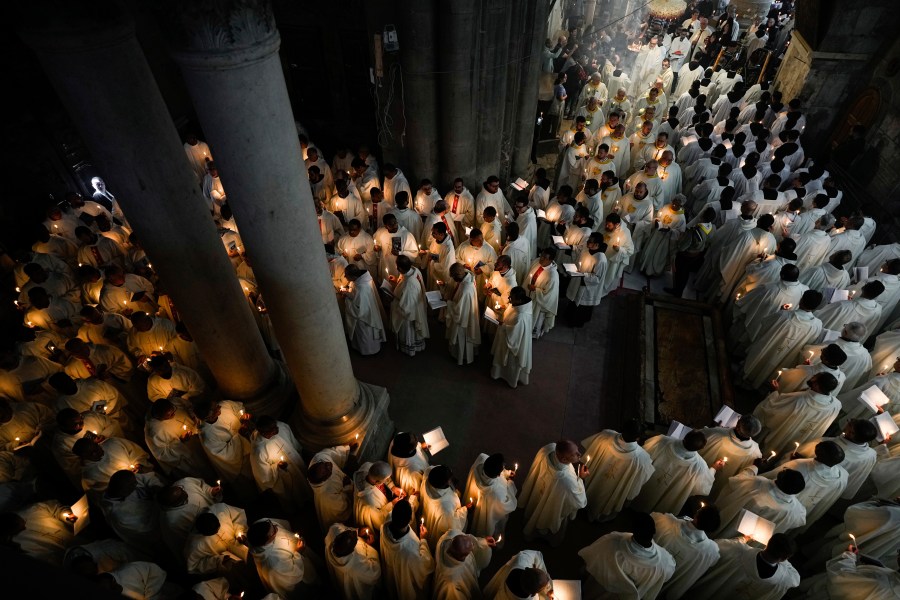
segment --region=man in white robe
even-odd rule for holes
[[[551,330],[555,324],[559,303],[559,272],[555,261],[557,253],[555,248],[547,248],[542,250],[539,257],[531,265],[523,281],[533,304],[533,338],[539,338]]]
[[[897,569],[897,556],[887,557],[879,564],[861,558],[860,554],[864,551],[866,556],[870,556],[870,549],[851,545],[844,545],[842,553],[828,561],[822,580],[816,581],[810,588],[806,598],[827,597],[832,600],[851,600],[895,597],[900,589],[900,573]]]
[[[563,152],[558,174],[557,179],[558,185],[568,185],[574,190],[579,188],[584,174],[584,168],[589,156],[589,152],[586,144],[587,138],[585,132],[580,131],[575,134],[572,142]]]
[[[828,510],[844,493],[849,477],[848,473],[841,465],[845,457],[842,447],[833,441],[828,440],[817,443],[814,450],[815,458],[795,458],[782,464],[780,468],[796,470],[804,476],[805,488],[797,494],[797,498],[806,508],[807,513],[805,529],[822,517]],[[764,477],[773,478],[777,476],[777,471],[769,471]]]
[[[603,286],[604,290],[603,295],[608,294],[618,288],[625,269],[630,263],[632,257],[635,252],[635,248],[630,232],[627,227],[622,226],[622,221],[618,214],[613,213],[606,216],[603,230],[604,242],[607,246],[606,253],[608,265]]]
[[[563,440],[545,446],[538,451],[530,468],[524,485],[518,499],[518,506],[525,509],[525,521],[523,532],[527,540],[539,536],[549,538],[551,545],[558,545],[564,537],[568,521],[574,519],[578,510],[587,506],[587,498],[583,481],[589,474],[587,467],[580,462],[581,454],[577,444],[570,440]]]
[[[526,196],[522,195],[515,200],[513,208],[515,216],[515,220],[519,227],[520,236],[528,241],[529,253],[529,257],[537,256],[537,223],[534,209],[528,204],[528,200]]]
[[[464,533],[459,530],[451,529],[439,540],[435,552],[434,600],[464,600],[481,596],[478,578],[482,570],[489,564],[495,543],[492,537],[478,538]]]
[[[738,347],[745,346],[758,338],[761,330],[767,319],[781,310],[789,311],[799,304],[803,294],[808,288],[798,281],[800,272],[794,264],[786,264],[780,269],[779,281],[755,287],[741,297],[736,296],[732,308],[732,322],[729,334],[731,344]]]
[[[462,178],[456,178],[453,182],[453,188],[445,195],[444,200],[457,228],[455,235],[457,239],[464,239],[465,227],[475,227],[475,200],[471,193],[466,187]]]
[[[391,303],[391,326],[395,336],[396,348],[405,354],[412,356],[425,349],[425,341],[429,336],[429,331],[427,315],[428,307],[425,297],[425,285],[419,270],[412,265],[412,261],[407,256],[403,255],[397,257],[397,268],[400,274],[393,292],[395,297]]]
[[[489,455],[481,453],[469,471],[463,498],[472,498],[474,502],[469,527],[471,534],[477,537],[493,536],[496,540],[504,533],[508,517],[517,507],[516,495],[517,491],[514,481],[515,470],[506,469],[502,453]]]
[[[251,468],[258,487],[263,492],[270,490],[286,510],[297,510],[312,496],[306,477],[306,464],[301,454],[302,448],[287,424],[267,416],[262,416],[257,420],[256,430],[251,437]]]
[[[507,242],[500,253],[508,257],[517,279],[517,284],[522,286],[532,261],[529,255],[529,244],[527,239],[520,237],[519,232],[520,232],[518,223],[512,222],[506,225],[505,230]]]
[[[745,414],[740,417],[733,428],[721,427],[705,428],[703,431],[707,439],[707,444],[698,452],[708,464],[712,464],[721,458],[728,457],[728,461],[718,473],[709,496],[715,499],[725,486],[729,479],[762,457],[759,446],[753,438],[761,432],[762,426],[761,421],[751,414]]]
[[[378,274],[378,257],[374,249],[374,238],[368,233],[363,230],[361,222],[355,219],[348,222],[347,235],[340,237],[337,241],[335,248],[345,259],[349,264],[353,264],[358,268],[366,270],[375,278]]]
[[[832,394],[837,385],[836,377],[828,373],[818,373],[807,381],[808,389],[783,395],[776,390],[764,399],[755,409],[753,413],[762,422],[763,431],[760,437],[760,443],[764,448],[783,454],[796,449],[796,445],[821,437],[838,415],[841,404]]]
[[[127,333],[126,343],[128,350],[138,365],[142,365],[155,354],[169,351],[177,335],[175,324],[171,321],[165,318],[151,316],[141,311],[133,313],[130,317],[132,327]]]
[[[847,358],[839,367],[846,377],[841,389],[842,391],[855,388],[867,379],[872,367],[872,358],[868,351],[862,344],[868,337],[868,331],[862,323],[852,322],[844,325],[840,333],[840,337],[832,343],[842,349]],[[799,353],[798,360],[803,361],[809,360],[811,365],[821,360],[816,356],[825,346],[821,344],[807,345]],[[809,358],[809,352],[813,352],[813,358]]]
[[[155,473],[134,473],[129,470],[119,470],[111,477],[107,488],[100,502],[100,506],[106,521],[115,534],[127,544],[146,554],[160,555],[162,548],[162,535],[159,527],[158,506],[154,498],[155,492],[164,485]]]
[[[262,519],[250,525],[246,538],[254,562],[261,581],[267,590],[284,598],[300,597],[304,592],[310,594],[309,588],[320,582],[314,564],[314,556],[298,534],[294,534],[286,520]]]
[[[885,286],[879,281],[875,280],[867,282],[863,287],[860,294],[854,298],[831,303],[816,312],[816,316],[821,320],[824,327],[830,329],[839,331],[846,323],[855,322],[862,323],[868,331],[873,332],[877,330],[882,314],[882,308],[876,299],[885,292]]]
[[[645,484],[633,504],[635,510],[663,512],[678,514],[684,504],[690,496],[699,495],[707,496],[710,492],[718,470],[724,466],[724,457],[718,459],[709,467],[698,452],[706,445],[706,437],[702,430],[695,430],[690,432],[682,439],[661,435],[651,438],[643,445],[653,461],[654,473]]]
[[[434,569],[434,559],[426,539],[427,531],[423,523],[418,525],[418,535],[410,525],[414,514],[408,501],[402,500],[394,504],[389,520],[383,524],[380,530],[380,550],[386,591],[391,600],[416,600],[430,596],[431,580]]]
[[[756,389],[773,376],[777,370],[782,369],[791,362],[801,348],[817,339],[822,330],[822,323],[812,312],[822,301],[822,293],[808,289],[803,295],[796,310],[782,311],[765,319],[760,328],[760,335],[747,349],[747,358],[743,366],[743,380],[749,388]]]
[[[74,541],[74,536],[69,525],[77,520],[70,507],[64,506],[53,500],[29,505],[15,512],[2,514],[0,537],[6,546],[11,546],[26,555],[38,560],[59,566],[62,564],[64,552]]]
[[[778,533],[771,537],[764,550],[746,544],[743,540],[717,540],[721,559],[688,591],[688,597],[694,600],[711,600],[731,597],[736,598],[743,596],[757,600],[780,600],[789,589],[797,587],[800,583],[800,575],[788,560],[796,553],[796,544],[784,534]]]
[[[528,385],[532,366],[533,307],[536,306],[528,296],[524,288],[517,286],[510,289],[507,297],[509,302],[500,314],[495,303],[494,309],[501,321],[496,331],[491,351],[493,356],[491,377],[495,379],[503,378],[513,389],[519,384]]]
[[[636,418],[625,422],[621,433],[611,430],[604,430],[585,439],[581,443],[585,450],[585,465],[590,471],[584,482],[587,499],[588,518],[593,521],[608,521],[614,518],[622,509],[626,502],[634,499],[654,472],[651,456],[637,443],[643,431],[643,426]]]
[[[584,596],[590,598],[625,598],[637,600],[656,600],[663,586],[675,573],[676,563],[669,552],[654,542],[656,531],[654,519],[646,513],[635,513],[628,532],[612,532],[601,537],[592,544],[580,550],[578,554],[585,561],[588,578],[584,585]]]
[[[471,230],[467,237],[459,238],[464,240],[456,247],[456,261],[464,265],[466,269],[472,272],[474,276],[477,295],[480,304],[484,304],[486,283],[494,272],[497,255],[492,246],[485,243],[483,232],[477,228]]]
[[[681,517],[668,513],[651,513],[656,528],[655,541],[659,546],[669,552],[675,561],[676,567],[673,575],[663,586],[662,591],[668,600],[677,600],[686,596],[687,591],[719,559],[719,550],[717,545],[710,537],[718,528],[720,524],[719,510],[714,506],[701,506],[692,516]]]
[[[99,588],[107,590],[126,598],[154,600],[161,597],[165,587],[167,574],[162,568],[153,562],[139,561],[134,561],[125,564],[113,570],[98,576],[96,580]]]
[[[837,525],[825,535],[824,539],[817,539],[804,553],[811,557],[809,563],[817,565],[829,558],[840,556],[853,541],[850,534],[855,537],[855,544],[865,548],[866,554],[884,563],[894,559],[900,546],[900,539],[896,535],[896,530],[900,523],[900,505],[896,501],[877,498],[849,506],[845,512],[843,523]]]
[[[59,411],[56,417],[57,430],[54,434],[51,451],[57,462],[66,474],[70,481],[77,489],[81,484],[81,463],[79,457],[73,451],[74,444],[79,440],[85,437],[89,439],[102,441],[111,438],[123,438],[123,431],[118,423],[105,414],[95,411],[89,411],[83,414],[67,407]]]
[[[0,399],[0,450],[17,451],[23,444],[27,444],[39,438],[42,434],[42,429],[49,429],[53,421],[53,411],[42,405],[36,403],[20,402],[10,402],[4,399]],[[60,405],[60,409],[65,407]]]
[[[451,266],[457,262],[454,242],[450,235],[448,226],[441,222],[436,222],[428,228],[430,232],[428,246],[419,252],[426,258],[428,281],[427,280],[428,291],[442,291],[451,281]]]
[[[349,444],[321,450],[311,459],[308,468],[308,478],[313,494],[316,511],[321,528],[327,531],[331,524],[349,522],[353,515],[352,482],[342,469],[346,466],[350,451]]]
[[[148,364],[152,373],[147,381],[147,395],[152,402],[161,399],[180,399],[185,402],[203,395],[206,390],[206,385],[197,373],[189,368],[174,362],[168,354],[158,354],[149,360]]]
[[[473,363],[481,342],[481,334],[479,322],[479,307],[474,282],[473,274],[468,272],[462,264],[454,262],[449,271],[450,276],[456,284],[451,296],[447,298],[446,316],[446,336],[449,342],[449,348],[451,356],[456,359],[458,366]]]
[[[383,318],[384,311],[378,296],[375,284],[369,272],[354,265],[348,265],[345,269],[344,277],[349,281],[349,289],[339,292],[344,301],[344,320],[345,330],[351,347],[364,356],[377,354],[381,350],[381,346],[386,340]]]
[[[192,414],[189,402],[172,397],[174,399],[162,398],[155,401],[151,406],[148,417],[145,422],[144,433],[145,441],[152,455],[168,473],[174,477],[186,475],[198,475],[212,479],[213,472],[200,443],[198,435],[199,429],[198,419]]]
[[[826,263],[816,266],[810,266],[801,272],[800,281],[811,288],[825,293],[827,288],[844,289],[850,286],[850,273],[843,267],[850,263],[851,255],[849,251],[843,250],[830,255]]]
[[[848,500],[853,499],[862,486],[867,480],[877,461],[877,453],[869,444],[877,439],[878,430],[873,422],[863,419],[853,419],[848,421],[840,435],[835,437],[823,437],[801,445],[794,454],[799,458],[815,456],[816,448],[820,442],[829,441],[835,443],[844,453],[844,460],[839,464],[848,474],[847,485],[840,498]]]
[[[94,377],[114,382],[125,382],[130,380],[134,370],[130,360],[119,348],[102,344],[90,344],[76,337],[66,341],[65,348],[70,357],[64,366],[64,371],[74,379],[83,379]]]
[[[364,530],[360,536],[356,529],[335,522],[329,529],[325,538],[325,551],[327,567],[338,596],[343,600],[371,600],[381,580],[381,569],[378,552],[373,546],[375,535],[371,530]]]
[[[826,232],[835,224],[833,215],[824,214],[815,221],[815,227],[809,231],[798,235],[794,231],[797,221],[792,229],[791,237],[797,241],[795,252],[797,256],[797,266],[801,271],[809,267],[813,267],[823,264],[828,258],[828,250],[830,246],[830,238]]]
[[[231,569],[247,560],[248,549],[244,544],[244,536],[248,529],[248,521],[244,510],[224,503],[216,503],[202,510],[192,523],[193,531],[187,538],[184,548],[184,557],[186,561],[188,573],[195,575],[211,575],[216,574],[227,575]]]
[[[393,204],[397,193],[402,192],[406,192],[411,198],[412,194],[411,189],[405,174],[398,168],[390,163],[385,163],[383,168],[384,178],[383,190],[385,201]]]
[[[365,463],[353,474],[354,498],[354,514],[356,523],[360,526],[368,527],[374,531],[380,530],[382,526],[390,514],[394,505],[406,495],[403,490],[395,485],[391,478],[392,469],[388,463],[379,461],[374,463]]]
[[[493,207],[496,211],[497,217],[502,220],[512,214],[512,210],[502,191],[500,191],[500,182],[498,177],[494,176],[489,176],[482,185],[482,190],[480,190],[475,202],[475,212],[476,224],[480,226],[484,221],[483,217],[484,211],[488,206]]]
[[[204,142],[199,140],[195,134],[190,133],[185,137],[184,149],[190,164],[197,178],[197,183],[200,183],[207,172],[207,166],[212,160],[211,152],[208,145]]]
[[[399,225],[397,218],[394,214],[388,214],[383,217],[384,226],[377,230],[373,236],[375,244],[374,248],[379,257],[378,277],[383,278],[391,276],[396,277],[400,274],[397,268],[397,258],[402,254],[414,261],[419,255],[419,249],[416,238],[405,228]]]
[[[517,553],[499,569],[484,588],[484,597],[493,600],[516,600],[524,598],[532,598],[536,600],[552,600],[554,592],[553,583],[548,573],[544,559],[540,551],[533,550],[524,550]]]
[[[870,274],[867,280],[858,282],[849,288],[851,294],[855,296],[860,294],[863,286],[867,283],[873,281],[879,281],[885,287],[885,291],[876,297],[875,301],[881,306],[882,311],[874,332],[880,331],[892,318],[900,301],[900,259],[894,259],[884,264],[879,272],[874,275]]]
[[[229,400],[222,400],[217,402],[201,403],[195,406],[195,411],[202,420],[199,432],[200,443],[218,475],[245,497],[253,490],[253,478],[250,462],[250,448],[248,424],[251,416],[242,403]]]
[[[716,505],[720,512],[721,526],[716,533],[716,538],[730,538],[740,535],[738,529],[744,510],[751,512],[774,523],[776,533],[783,533],[803,526],[806,521],[806,509],[797,496],[805,487],[804,477],[800,472],[790,469],[778,469],[771,478],[757,475],[758,466],[753,464],[729,479],[727,485],[716,501]]]
[[[828,373],[835,377],[838,383],[837,387],[833,390],[832,395],[837,396],[843,387],[846,377],[842,370],[842,366],[846,361],[846,355],[840,347],[835,344],[830,344],[820,349],[816,362],[812,362],[813,355],[806,353],[805,361],[796,367],[783,370],[778,381],[778,388],[780,393],[787,393],[799,391],[805,389],[807,381],[817,373]]]
[[[420,443],[418,437],[414,433],[401,431],[396,433],[389,447],[387,460],[393,471],[393,479],[401,490],[408,495],[414,495],[418,493],[423,483],[424,474],[429,465],[427,450],[431,447],[424,442]]]
[[[221,487],[208,485],[202,480],[192,477],[185,477],[158,491],[156,495],[156,499],[159,506],[159,523],[162,537],[175,557],[181,559],[183,555],[184,545],[198,514],[222,499],[222,492]]]
[[[123,469],[130,469],[136,472],[148,472],[152,470],[153,466],[149,456],[137,444],[122,438],[111,438],[102,440],[98,443],[96,436],[81,438],[73,445],[72,452],[80,462],[80,485],[88,494],[92,501],[98,501],[107,487],[110,479],[115,473]]]
[[[837,233],[833,231],[829,250],[829,254],[842,250],[849,250],[853,257],[849,266],[854,266],[857,260],[863,252],[867,243],[863,234],[860,230],[864,225],[864,219],[860,216],[853,216],[847,220],[844,227],[844,231]]]
[[[435,547],[438,541],[447,531],[465,528],[468,512],[474,505],[474,499],[464,504],[460,501],[459,494],[452,482],[453,477],[450,469],[442,464],[427,468],[425,472],[422,487],[419,494],[422,505],[422,512],[425,527],[428,531],[427,538],[430,546]]]
[[[874,273],[878,271],[882,265],[891,260],[900,258],[900,243],[890,243],[892,244],[874,245],[869,247],[861,253],[856,264],[857,267],[867,267],[869,273]]]

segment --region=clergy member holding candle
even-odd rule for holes
[[[519,598],[533,598],[537,600],[552,600],[554,590],[542,553],[536,550],[522,550],[509,559],[494,575],[484,589],[485,598],[496,600],[515,600]]]
[[[757,443],[753,438],[759,435],[762,425],[758,418],[749,413],[741,416],[734,428],[722,427],[705,428],[703,431],[707,439],[707,443],[699,452],[700,456],[710,465],[725,456],[729,458],[717,475],[709,496],[714,499],[722,491],[729,479],[763,456]]]
[[[378,551],[371,545],[374,541],[374,532],[366,527],[360,536],[356,529],[335,522],[329,529],[325,538],[325,551],[327,568],[339,597],[343,600],[371,600],[381,581],[381,569]]]
[[[721,526],[716,533],[716,538],[729,538],[739,535],[738,529],[744,509],[775,524],[775,533],[783,533],[803,526],[806,521],[806,509],[796,496],[805,488],[804,478],[799,472],[791,469],[778,469],[774,477],[768,478],[757,475],[757,466],[751,465],[729,479],[728,483],[717,499],[716,505],[720,512]]]
[[[517,507],[516,494],[517,490],[513,478],[516,472],[505,468],[503,454],[482,454],[478,456],[469,473],[464,494],[465,498],[473,497],[474,503],[469,529],[471,533],[477,537],[493,536],[496,540],[504,533],[508,517]]]
[[[632,419],[625,422],[620,433],[613,430],[604,430],[583,440],[582,445],[586,450],[587,461],[585,465],[591,472],[585,479],[588,515],[590,520],[601,521],[612,520],[622,509],[626,502],[635,498],[654,472],[651,456],[637,443],[644,429],[638,419]]]
[[[461,530],[465,528],[469,510],[475,505],[471,499],[466,505],[460,501],[459,493],[454,486],[452,471],[444,465],[437,465],[426,468],[420,493],[424,523],[428,531],[427,536],[430,546],[436,547],[438,540],[447,532],[451,530]]]
[[[581,454],[577,444],[569,439],[545,445],[536,455],[530,468],[518,500],[518,506],[525,509],[525,521],[523,532],[526,538],[542,537],[548,539],[552,545],[558,545],[564,537],[568,521],[574,519],[578,510],[586,506],[587,500],[583,479],[590,475],[587,467],[580,462]]]
[[[417,493],[421,488],[425,471],[429,465],[429,459],[426,453],[427,444],[420,442],[414,433],[401,431],[396,433],[389,447],[387,461],[393,469],[393,479],[402,490],[408,495]]]
[[[495,543],[492,537],[477,538],[452,528],[445,533],[438,542],[435,555],[434,599],[439,600],[453,600],[467,598],[477,598],[481,594],[478,579],[481,572],[489,564]]]
[[[663,586],[662,591],[666,600],[677,600],[686,596],[687,591],[706,571],[716,563],[719,557],[719,550],[716,542],[709,538],[720,526],[719,510],[713,505],[702,506],[689,518],[676,516],[672,514],[652,513],[656,528],[655,540],[658,545],[669,552],[675,560],[676,566],[674,574]]]
[[[447,299],[446,316],[446,336],[449,342],[450,353],[460,366],[472,363],[481,343],[481,334],[479,320],[479,307],[472,273],[468,272],[462,264],[454,263],[450,268],[450,275],[456,285],[447,287],[452,291]]]
[[[709,600],[743,596],[757,600],[780,600],[789,589],[796,588],[800,583],[800,575],[788,560],[797,552],[796,543],[783,533],[775,533],[763,550],[748,545],[742,540],[723,539],[717,540],[721,558],[689,591],[687,596],[693,600]]]
[[[431,579],[434,569],[434,560],[426,538],[427,532],[425,525],[417,522],[415,531],[410,524],[414,513],[408,501],[404,499],[394,504],[389,519],[381,526],[380,547],[385,587],[389,597],[399,600],[414,600],[430,597]]]
[[[314,565],[315,558],[299,536],[295,536],[287,521],[273,519],[260,519],[251,525],[245,537],[260,579],[265,589],[284,598],[300,597],[305,593],[315,597],[315,588],[319,583],[319,578]]]
[[[492,347],[493,362],[490,376],[495,379],[504,379],[513,389],[520,383],[527,386],[532,368],[532,345],[533,321],[532,306],[537,306],[527,294],[524,288],[516,286],[509,291],[508,297],[509,303],[500,315],[501,321],[496,331]]]
[[[313,493],[315,506],[320,525],[326,532],[331,524],[348,522],[353,514],[352,483],[342,470],[345,466],[351,449],[349,445],[323,449],[311,458],[308,468],[308,479]]]
[[[306,465],[301,455],[302,448],[287,424],[268,416],[261,416],[256,423],[256,430],[251,437],[251,463],[252,471],[258,487],[263,492],[271,490],[286,510],[297,510],[312,496],[306,477]]]
[[[218,574],[227,575],[236,564],[247,559],[248,549],[242,542],[244,533],[249,529],[245,510],[222,503],[216,503],[202,510],[197,516],[193,524],[193,532],[188,536],[183,553],[186,560],[188,573],[196,575],[205,575]]]

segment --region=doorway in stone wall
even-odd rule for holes
[[[852,130],[856,125],[861,125],[869,131],[881,109],[882,99],[881,93],[877,87],[868,87],[861,92],[853,102],[832,133],[830,144],[832,150],[849,137]]]

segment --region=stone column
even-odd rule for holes
[[[216,159],[234,213],[289,370],[300,394],[300,405],[294,419],[299,439],[312,449],[348,442],[358,432],[366,455],[382,453],[392,429],[386,410],[387,390],[359,383],[354,376],[315,213],[312,195],[303,163],[279,56],[280,39],[268,0],[214,0],[200,4],[186,3],[179,5],[177,33],[179,51],[175,54],[205,133],[216,150]]]
[[[433,0],[403,0],[400,5],[402,28],[399,32],[404,81],[407,122],[407,138],[405,142],[409,147],[410,171],[415,180],[410,183],[415,189],[417,180],[437,177],[440,146],[438,138],[437,79],[435,8]],[[437,188],[444,189],[450,181],[434,181]]]
[[[546,34],[545,30],[549,4],[548,0],[531,0],[522,4],[525,11],[525,43],[522,50],[523,60],[518,66],[520,73],[518,92],[518,110],[513,133],[512,168],[511,177],[524,177],[529,171],[532,145],[537,132],[536,120],[538,115],[537,107],[540,84],[540,62]]]
[[[439,47],[440,89],[441,181],[446,182],[458,177],[464,178],[469,189],[479,189],[484,178],[476,173],[477,156],[476,149],[477,123],[475,107],[479,105],[480,92],[476,83],[473,67],[476,63],[474,48],[475,44],[475,33],[480,26],[475,0],[455,0],[451,2],[440,2],[438,6],[442,37]]]
[[[24,30],[21,37],[36,51],[44,69],[108,183],[114,191],[199,348],[224,397],[246,401],[254,411],[277,413],[284,398],[284,374],[269,356],[185,156],[181,142],[137,40],[131,21],[113,10],[85,18],[78,14],[56,14],[56,19],[38,29]]]
[[[501,153],[508,71],[515,66],[509,65],[509,40],[511,23],[514,19],[510,11],[519,9],[506,0],[493,0],[482,4],[477,31],[474,42],[478,50],[475,63],[477,68],[469,75],[474,87],[473,93],[477,108],[478,134],[476,139],[478,175],[480,181],[491,175],[499,175],[501,168]]]

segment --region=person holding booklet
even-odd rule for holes
[[[491,375],[493,379],[504,379],[513,389],[520,383],[527,386],[532,366],[532,301],[522,287],[516,286],[509,291],[509,304],[503,312],[492,347],[493,360]],[[486,318],[490,320],[490,308],[486,307]]]
[[[587,251],[578,255],[576,263],[566,263],[565,267],[569,280],[565,295],[570,302],[565,316],[572,327],[582,327],[591,320],[594,307],[600,304],[603,296],[603,283],[605,279],[608,266],[608,260],[605,254],[607,247],[603,240],[603,234],[599,232],[590,233],[586,247]]]

